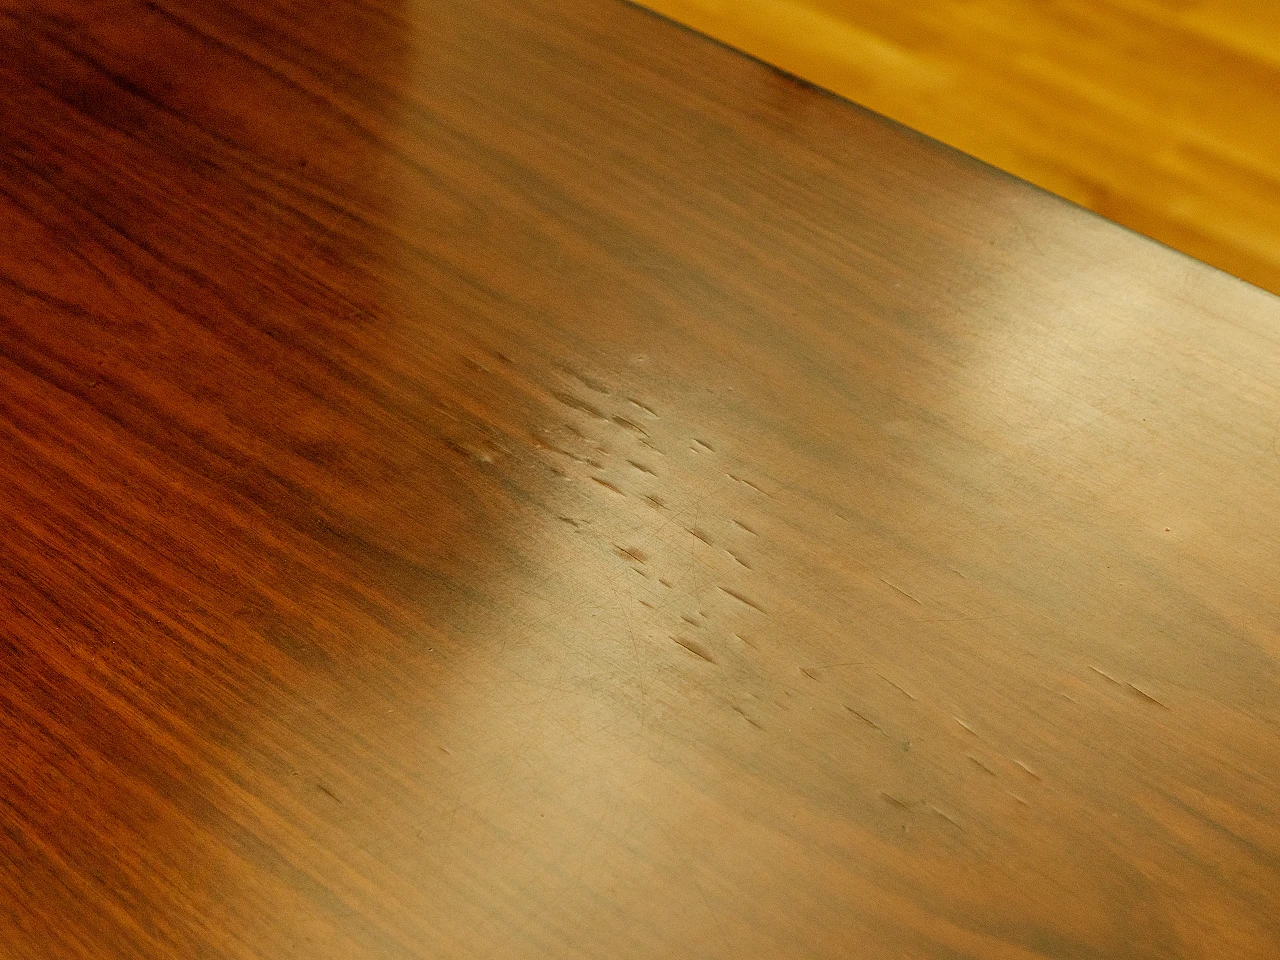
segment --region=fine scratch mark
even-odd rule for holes
[[[881,674],[877,672],[877,676],[906,696],[915,702],[918,699],[898,684]]]
[[[569,407],[585,413],[597,419],[604,421],[609,420],[602,412],[591,404],[563,391],[553,391],[552,395],[563,404]]]
[[[734,519],[731,523],[753,536],[758,536],[755,530],[740,520]]]
[[[880,791],[880,797],[887,802],[892,805],[906,811],[910,811],[919,804],[919,801],[913,802],[909,802],[883,791]]]
[[[747,714],[735,703],[732,708],[747,722],[758,730],[764,731],[764,728],[756,721]]]
[[[1010,796],[1021,805],[1030,807],[1028,801],[1017,794],[1010,791],[1006,791],[1008,794]]]
[[[969,760],[987,774],[991,776],[996,776],[996,772],[980,760],[972,755],[967,755]]]
[[[1096,673],[1117,686],[1122,686],[1121,682],[1114,677],[1095,666],[1090,665],[1089,669]]]
[[[757,604],[737,591],[721,586],[718,589],[742,603],[762,613],[766,612]]]
[[[698,528],[692,528],[687,531],[697,539],[710,546],[711,542],[707,534]]]
[[[813,672],[809,669],[804,667],[800,667],[799,670],[800,672],[812,680],[819,681],[819,677]]]
[[[693,440],[694,443],[711,452],[715,452],[715,449],[712,445],[705,441],[695,437]]]
[[[702,626],[698,621],[686,614],[681,614],[681,619],[685,622],[696,628],[700,628]]]
[[[602,468],[603,464],[597,460],[579,455],[564,449],[554,444],[544,444],[544,447],[564,456],[576,462],[598,469]]]
[[[1019,760],[1015,759],[1013,762],[1018,766],[1026,773],[1034,779],[1041,780],[1041,776],[1026,764]]]
[[[659,577],[658,582],[663,586],[667,588],[672,588],[672,583],[666,579]]]
[[[753,642],[742,636],[736,633],[735,632],[732,636],[753,649],[758,649],[757,645]]]
[[[639,425],[625,417],[618,415],[612,418],[613,422],[633,432],[643,435],[647,435],[647,432]]]
[[[956,717],[955,720],[960,726],[973,736],[977,737],[978,735],[974,729],[966,722]]]
[[[882,577],[878,577],[879,580],[889,586],[894,590],[916,603],[923,606],[923,603],[913,596]]]
[[[646,562],[647,556],[644,552],[636,548],[625,547],[615,544],[614,547],[616,552],[621,556],[635,561],[642,564]]]
[[[322,792],[333,800],[338,803],[342,802],[335,793],[321,783],[316,783],[317,789]]]
[[[745,485],[759,493],[771,499],[777,499],[754,483],[732,473],[726,473],[726,477],[734,481]]]
[[[1012,619],[1012,615],[989,615],[991,616],[930,619],[925,619],[916,621],[922,623],[967,623],[984,622],[993,620],[1008,619]]]
[[[624,492],[612,483],[596,476],[592,476],[590,479],[601,486],[620,496],[627,496]]]
[[[695,640],[679,636],[670,636],[673,641],[698,657],[709,663],[714,664],[716,663],[715,659],[707,649]]]
[[[644,498],[650,505],[657,509],[661,509],[665,507],[665,502],[661,497],[647,493]]]
[[[738,564],[748,570],[753,569],[750,565],[740,557],[732,551],[727,550],[724,552]]]
[[[560,369],[590,389],[596,392],[607,395],[611,394],[611,391],[602,383],[582,373],[560,363]]]
[[[580,522],[567,516],[558,516],[558,519],[576,529],[580,526]]]
[[[627,402],[655,419],[659,419],[658,414],[650,407],[633,398],[628,397]]]
[[[883,734],[883,731],[881,727],[865,715],[857,710],[845,704],[845,709],[871,728]]]
[[[937,807],[930,804],[929,809],[938,816],[962,832],[967,832],[963,826],[952,817]]]
[[[1170,708],[1157,699],[1133,684],[1127,682],[1126,685],[1133,693],[1155,705],[1167,710]]]
[[[656,472],[647,466],[634,460],[628,459],[627,462],[635,469],[652,476],[657,476]]]

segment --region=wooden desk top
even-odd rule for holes
[[[265,0],[1,0],[0,5],[0,727],[0,954],[7,958],[1275,958],[1280,948],[1280,303],[1274,298],[615,0]]]

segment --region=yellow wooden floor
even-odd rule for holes
[[[1268,0],[776,0],[646,0],[653,9],[832,90],[1104,215],[1275,292],[1280,292],[1280,3]]]

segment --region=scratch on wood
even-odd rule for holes
[[[552,395],[564,405],[589,415],[603,421],[609,420],[603,413],[591,404],[563,391],[553,391]]]
[[[560,364],[560,369],[593,391],[607,395],[611,392],[604,384],[570,367]]]
[[[651,408],[645,404],[633,398],[628,397],[627,402],[652,417],[658,420],[658,414]]]
[[[657,476],[656,472],[647,466],[634,460],[628,459],[627,462],[635,469],[652,476]]]
[[[712,445],[705,441],[695,437],[692,441],[696,444],[710,452],[715,452],[715,449]]]
[[[973,736],[978,736],[975,730],[966,722],[958,718],[953,718],[960,726]]]
[[[1093,665],[1089,665],[1089,669],[1101,676],[1112,683],[1122,687],[1121,682],[1114,677]]]
[[[753,536],[758,536],[755,530],[740,520],[735,519],[730,521],[736,526]]]
[[[544,444],[545,448],[551,450],[576,462],[598,469],[602,468],[603,464],[596,460],[588,457],[585,457],[564,449],[554,444]]]
[[[962,832],[966,832],[964,827],[952,817],[936,806],[930,805],[929,809],[938,816]]]
[[[647,435],[647,432],[639,425],[627,418],[619,415],[612,417],[613,422],[633,432],[643,435]]]
[[[911,811],[919,802],[913,803],[909,802],[881,790],[880,794],[881,798],[892,805],[906,811]]]
[[[901,588],[895,585],[882,577],[878,577],[879,580],[889,586],[894,590],[906,597],[917,604],[923,606],[922,602]]]
[[[771,499],[777,499],[754,483],[732,473],[725,473],[729,479],[742,484]]]
[[[851,713],[864,723],[878,732],[884,733],[881,727],[861,712],[845,704],[845,709]]]
[[[1165,704],[1141,689],[1132,683],[1126,683],[1127,687],[1138,696],[1147,701],[1166,710],[1169,709]]]
[[[687,531],[697,539],[710,546],[711,542],[707,534],[698,528],[692,528]]]
[[[322,792],[333,800],[338,803],[342,802],[335,793],[321,783],[317,783],[316,786],[318,790]]]
[[[737,705],[737,704],[733,704],[733,708],[744,720],[757,729],[763,731],[764,729],[761,725],[747,714]]]
[[[747,606],[748,606],[762,613],[767,612],[757,604],[737,591],[722,586],[718,588],[723,592]]]
[[[716,664],[715,659],[707,649],[695,640],[679,636],[670,636],[673,641],[698,657],[709,663]]]
[[[1041,779],[1040,775],[1026,764],[1019,760],[1012,761],[1026,773],[1034,779],[1039,780]]]
[[[916,702],[917,698],[898,684],[878,672],[876,675],[887,683],[912,700]]]
[[[996,772],[980,760],[972,755],[968,755],[968,759],[988,775],[992,776],[996,776]]]
[[[815,681],[819,681],[819,677],[814,672],[809,669],[804,667],[800,667],[799,671],[810,679]]]
[[[612,483],[604,479],[594,476],[590,477],[594,482],[620,496],[627,496],[624,492]]]
[[[615,544],[614,549],[622,557],[631,559],[639,563],[646,563],[647,556],[643,551],[633,547],[625,547]]]

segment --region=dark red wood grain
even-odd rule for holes
[[[0,2],[0,896],[0,955],[17,958],[764,957],[1080,958],[1273,957],[1280,948],[1280,588],[1280,308],[1273,298],[632,7],[608,0]]]

